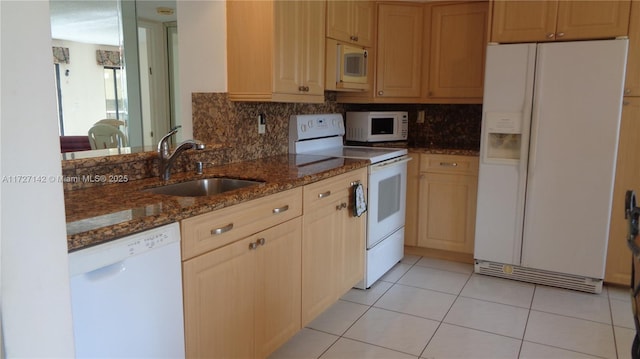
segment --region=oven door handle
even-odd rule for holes
[[[400,157],[402,158],[387,161],[371,165],[370,167],[371,173],[376,173],[374,172],[380,171],[396,166],[404,164],[412,160],[412,158],[410,157]]]

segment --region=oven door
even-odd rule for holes
[[[407,179],[407,162],[411,159],[407,156],[403,156],[386,161],[374,164],[369,167],[369,204],[367,224],[367,249],[372,248],[379,242],[400,228],[404,226],[405,220],[406,191]]]

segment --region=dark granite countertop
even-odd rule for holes
[[[204,174],[184,173],[173,174],[169,183],[177,183],[193,179],[213,177],[229,177],[262,181],[265,183],[206,197],[179,197],[155,194],[142,190],[164,184],[159,178],[150,178],[122,183],[117,183],[83,189],[65,191],[65,207],[67,226],[68,249],[70,252],[183,219],[304,185],[367,166],[369,161],[363,160],[317,157],[317,161],[302,165],[298,164],[300,157],[295,155],[281,155],[255,160],[217,166],[205,169]]]

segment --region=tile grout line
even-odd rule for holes
[[[434,331],[432,336],[429,339],[421,352],[418,358],[422,358],[427,348],[444,322],[445,319],[453,307],[460,296],[464,288],[469,282],[472,276],[473,272],[469,274],[467,279],[456,296],[451,305],[442,318]],[[452,293],[447,293],[450,294]]]
[[[609,305],[609,311],[611,322],[611,327],[613,336],[613,340],[614,348],[616,356],[617,359],[619,358],[618,351],[618,345],[616,337],[615,326],[614,320],[613,317],[613,311],[611,299],[609,290],[607,290],[607,297]]]
[[[525,327],[523,333],[523,334],[518,353],[518,357],[519,359],[522,353],[522,349],[524,344],[524,339],[526,335],[531,314],[533,303],[538,286],[539,285],[535,284],[528,308],[527,319],[525,322]]]
[[[397,283],[397,279],[395,282],[388,282],[393,284],[383,292],[372,304],[368,305],[367,304],[368,308],[342,332],[334,342],[322,352],[318,358],[319,359],[342,338],[356,341],[370,345],[372,345],[389,350],[399,351],[392,349],[354,339],[345,337],[343,336],[368,312],[382,297]],[[404,276],[415,264],[415,263],[409,267],[409,268],[398,280]],[[364,304],[356,302],[350,301],[346,301],[348,302],[362,305]],[[408,354],[410,353],[399,352],[404,354]],[[399,261],[396,265],[403,262]],[[379,282],[382,279],[378,279]],[[334,335],[336,334],[328,333]]]

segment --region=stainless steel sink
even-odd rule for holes
[[[168,185],[147,189],[145,191],[157,194],[161,194],[175,196],[187,197],[210,196],[233,190],[264,183],[260,181],[246,180],[230,178],[206,178]]]

